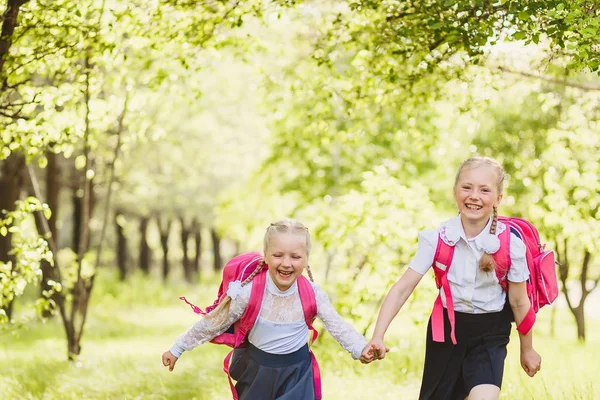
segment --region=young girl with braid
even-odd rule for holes
[[[382,305],[370,345],[374,351],[385,349],[384,335],[391,322],[430,267],[438,268],[446,281],[441,284],[440,293],[427,328],[425,363],[419,400],[498,399],[502,382],[504,365],[513,318],[517,325],[525,319],[530,307],[526,286],[529,272],[526,262],[526,249],[524,244],[511,230],[509,241],[510,267],[506,276],[508,295],[503,289],[495,272],[496,264],[492,255],[501,248],[498,236],[508,228],[497,218],[497,210],[503,195],[504,169],[496,160],[484,157],[473,157],[462,163],[455,177],[454,196],[460,215],[443,223],[438,229],[426,230],[419,233],[417,251],[406,271],[390,290]],[[526,335],[520,334],[521,367],[532,377],[540,370],[541,358],[532,345],[532,329]],[[438,263],[442,241],[455,249],[447,264]],[[378,359],[384,358],[386,351],[379,351]]]
[[[310,236],[307,228],[296,220],[284,219],[268,226],[264,238],[264,259],[248,278],[235,288],[231,286],[220,305],[180,336],[170,350],[162,354],[163,364],[172,371],[177,361],[183,352],[205,343],[224,332],[233,323],[241,318],[249,303],[254,277],[264,271],[262,266],[267,265],[265,290],[258,318],[247,336],[248,346],[234,351],[230,369],[231,376],[236,379],[235,390],[240,400],[309,400],[317,398],[313,375],[312,360],[307,342],[309,330],[303,311],[298,282],[305,268],[310,279],[316,302],[316,314],[323,322],[325,328],[354,359],[359,359],[364,363],[372,361],[374,355],[366,350],[361,357],[367,343],[366,339],[340,317],[330,302],[326,293],[317,285],[312,282],[312,275],[308,262],[311,245]]]

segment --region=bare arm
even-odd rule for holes
[[[514,315],[517,326],[524,320],[531,306],[527,293],[526,282],[513,283],[509,281],[508,292],[510,305]],[[533,328],[525,335],[519,332],[520,341],[521,363],[522,367],[529,376],[533,377],[541,367],[541,358],[537,352],[533,349]]]
[[[402,276],[392,287],[386,296],[379,312],[372,340],[368,346],[376,351],[379,359],[385,358],[386,348],[384,342],[384,336],[389,326],[394,318],[398,313],[418,284],[423,276],[419,273],[408,267]]]

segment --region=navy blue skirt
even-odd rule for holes
[[[455,332],[457,344],[452,343],[450,337],[450,325],[446,308],[444,311],[444,317],[445,343],[433,342],[430,319],[427,332],[425,363],[419,400],[465,400],[472,388],[481,384],[490,384],[501,387],[503,377],[504,365],[511,331],[512,311],[508,305],[502,311],[493,313],[473,314],[455,312]]]
[[[230,367],[230,376],[237,381],[235,387],[240,400],[315,400],[315,395],[312,365],[312,358],[307,345],[291,354],[273,354],[265,352],[249,343],[248,347],[234,350]]]

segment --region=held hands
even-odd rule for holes
[[[162,356],[162,362],[165,367],[169,367],[169,372],[173,371],[173,370],[178,359],[178,358],[173,355],[170,351],[166,351]]]
[[[386,353],[391,350],[385,346],[383,340],[379,339],[372,339],[365,347],[361,355],[360,360],[363,364],[367,364],[375,360],[381,360],[385,357]]]
[[[521,365],[525,372],[532,378],[541,368],[541,356],[532,348],[521,351],[520,362],[521,360]]]

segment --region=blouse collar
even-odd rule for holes
[[[492,254],[498,251],[500,247],[500,242],[498,238],[499,234],[505,231],[506,227],[502,222],[498,221],[495,234],[491,234],[489,233],[492,220],[490,217],[484,229],[474,238],[474,242],[477,248],[487,253]],[[443,223],[439,230],[440,236],[445,243],[453,247],[461,238],[466,242],[467,240],[461,220],[459,215]]]
[[[294,282],[287,290],[283,291],[279,289],[271,277],[270,273],[267,270],[267,288],[269,292],[275,295],[284,296],[288,296],[293,294],[297,292],[298,288],[297,281],[294,281]]]

